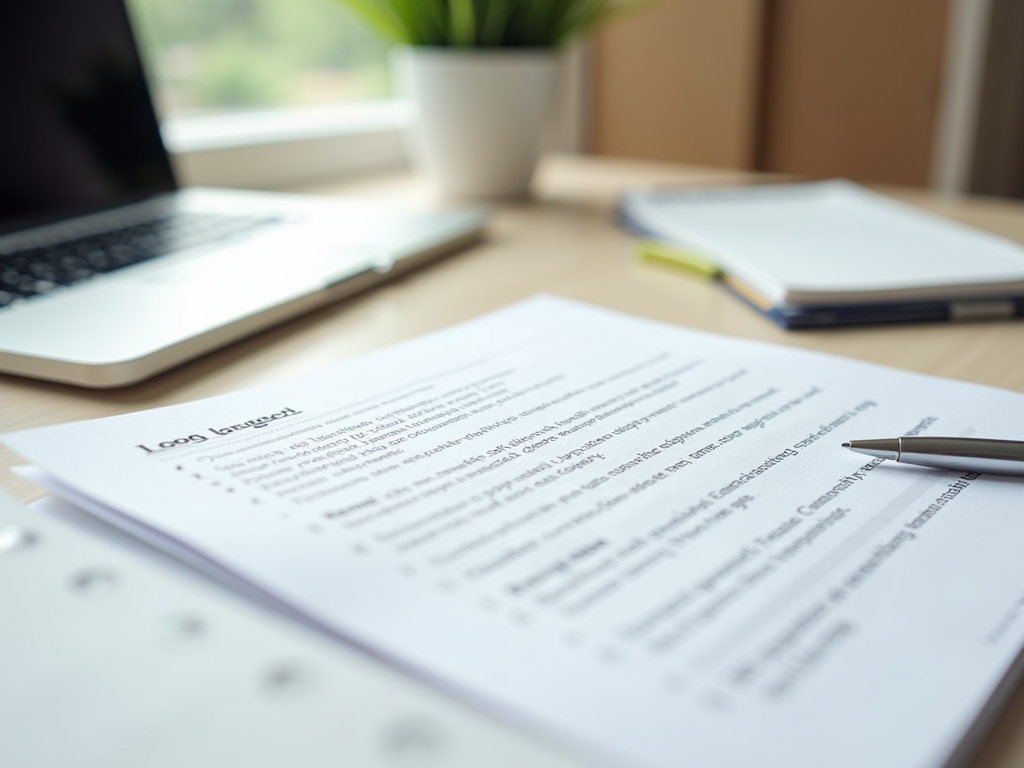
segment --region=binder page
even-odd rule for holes
[[[865,458],[840,448],[845,439],[920,434],[1024,436],[1024,396],[781,347],[704,334],[554,298],[539,297],[476,320],[301,377],[203,401],[97,421],[66,424],[8,435],[4,439],[69,497],[131,531],[246,580],[350,641],[540,736],[556,741],[599,764],[639,766],[938,766],[945,763],[1009,669],[1024,640],[1024,479],[920,468]]]

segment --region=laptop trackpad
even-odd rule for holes
[[[289,228],[202,254],[195,258],[179,260],[146,272],[140,271],[136,279],[147,284],[186,286],[198,296],[212,292],[224,298],[239,297],[244,303],[251,300],[243,297],[258,297],[259,301],[273,301],[274,297],[323,288],[374,267],[373,250],[363,245],[341,242],[301,227],[293,229]]]

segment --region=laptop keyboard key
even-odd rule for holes
[[[184,213],[131,225],[118,230],[91,235],[71,241],[40,247],[35,247],[0,255],[0,309],[21,299],[48,293],[57,287],[71,285],[102,273],[107,273],[170,253],[211,243],[257,229],[281,220],[276,216],[235,216],[208,214]]]

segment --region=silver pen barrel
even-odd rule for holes
[[[851,441],[843,445],[856,452],[905,463],[952,470],[1013,475],[1024,475],[1024,443],[1018,441],[957,437],[941,437],[914,436],[895,438]]]

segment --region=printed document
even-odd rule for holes
[[[1024,479],[935,470],[869,459],[840,448],[843,440],[920,434],[1024,437],[1024,396],[792,349],[708,335],[555,298],[538,297],[482,318],[307,375],[212,399],[109,419],[53,426],[4,436],[46,484],[94,513],[207,568],[230,574],[281,600],[335,634],[539,737],[554,741],[602,766],[922,767],[946,764],[1006,676],[1024,641]]]

